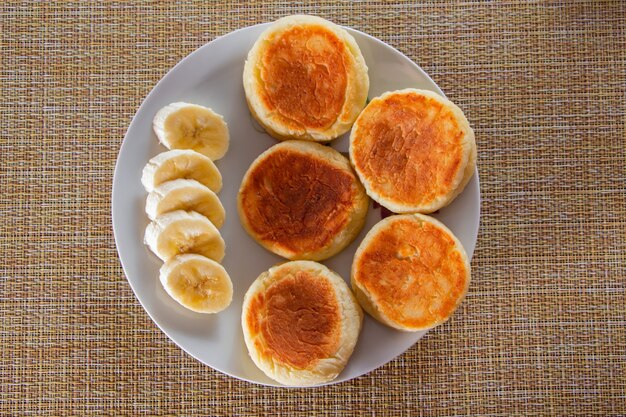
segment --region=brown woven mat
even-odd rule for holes
[[[272,2],[192,1],[123,3],[103,1],[1,3],[2,57],[0,68],[0,315],[0,415],[259,415],[280,413],[290,416],[339,415],[347,411],[362,415],[626,415],[626,1],[492,2],[470,1],[455,5],[444,2]],[[308,390],[268,389],[230,378],[192,360],[156,328],[134,297],[118,262],[111,228],[110,197],[112,174],[118,150],[131,117],[154,84],[185,55],[214,38],[232,30],[292,13],[314,13],[367,32],[398,48],[421,65],[465,112],[476,130],[483,203],[481,229],[473,264],[474,278],[468,298],[452,321],[434,331],[404,355],[368,375],[340,385]]]

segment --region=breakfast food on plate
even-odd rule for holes
[[[296,15],[279,19],[263,32],[249,52],[244,68],[243,81],[247,101],[252,115],[266,130],[269,134],[279,139],[298,139],[316,141],[330,141],[348,131],[365,105],[369,86],[367,67],[356,41],[346,30],[324,19],[312,16]]]
[[[223,224],[225,219],[225,212],[224,208],[216,194],[205,186],[194,180],[186,179],[177,179],[163,183],[157,187],[148,195],[146,203],[146,212],[149,218],[153,220],[162,214],[177,210],[194,211],[205,216],[219,229]]]
[[[473,131],[462,111],[449,100],[433,92],[413,89],[407,89],[386,93],[372,100],[360,115],[354,125],[350,137],[350,159],[369,196],[388,209],[397,213],[407,213],[412,212],[431,213],[449,204],[463,189],[473,174],[476,160],[476,149]]]
[[[159,111],[153,121],[154,130],[162,144],[171,150],[160,154],[151,159],[143,169],[141,181],[148,193],[145,210],[151,222],[145,230],[144,241],[151,251],[166,263],[160,269],[160,280],[166,292],[179,303],[190,310],[201,313],[216,313],[225,309],[232,300],[233,289],[231,280],[226,271],[220,264],[225,254],[225,243],[217,229],[223,225],[225,218],[225,209],[216,194],[222,187],[222,176],[213,161],[224,156],[230,143],[228,129],[223,117],[203,106],[179,102],[168,105]]]
[[[219,262],[224,258],[225,244],[217,228],[204,216],[196,212],[179,210],[160,215],[146,227],[144,240],[150,249],[163,261],[167,261],[177,255],[188,253],[193,253],[205,256]]]
[[[260,155],[251,165],[244,177],[238,194],[238,207],[241,223],[249,234],[260,244],[272,252],[289,259],[322,260],[334,255],[348,245],[360,231],[365,221],[369,200],[346,158],[332,148],[315,143],[300,141],[286,141],[275,145]]]
[[[147,191],[151,192],[158,186],[167,181],[178,179],[194,179],[207,187],[216,193],[220,191],[222,187],[222,178],[220,173],[214,163],[207,157],[193,150],[171,150],[159,154],[151,159],[143,169],[141,181]]]
[[[431,217],[419,214],[407,214],[388,217],[376,224],[366,236],[355,253],[351,276],[352,287],[361,306],[371,315],[386,325],[405,331],[414,331],[430,329],[446,321],[456,309],[466,294],[470,280],[470,264],[464,249],[459,241],[445,225]]]
[[[362,319],[362,311],[343,279],[325,266],[311,261],[292,261],[275,266],[260,275],[251,286],[244,297],[242,317],[242,324],[245,342],[252,360],[269,377],[285,385],[307,386],[331,381],[341,372],[352,353],[359,335]]]
[[[156,134],[162,144],[169,149],[192,149],[206,156],[212,160],[216,160],[222,158],[228,150],[229,142],[229,133],[227,125],[222,116],[216,113],[209,108],[203,106],[181,102],[177,102],[162,108],[156,115],[153,121],[153,127]]]
[[[409,88],[385,93],[366,105],[369,87],[368,69],[355,39],[343,28],[319,17],[298,15],[281,18],[264,30],[249,52],[243,70],[243,86],[250,113],[270,135],[282,141],[256,157],[245,174],[238,192],[237,207],[242,227],[262,247],[289,260],[261,273],[248,289],[243,300],[241,320],[244,340],[251,358],[261,371],[279,383],[292,386],[311,386],[333,381],[344,369],[355,348],[362,327],[363,309],[386,326],[405,331],[424,331],[448,320],[466,296],[470,280],[470,263],[461,243],[445,225],[426,215],[447,205],[462,191],[475,171],[476,151],[474,133],[460,108],[434,92]],[[229,129],[223,117],[207,107],[178,101],[161,108],[153,119],[154,133],[169,151],[154,156],[143,169],[141,181],[148,193],[145,210],[151,222],[145,229],[144,242],[163,262],[159,277],[165,291],[181,305],[194,312],[210,314],[225,310],[233,300],[233,283],[221,263],[225,255],[225,242],[218,229],[225,223],[225,209],[216,193],[222,189],[222,176],[214,162],[227,154],[230,140]],[[355,252],[351,272],[352,291],[339,275],[317,261],[336,255],[354,240],[365,224],[369,203],[368,194],[388,212],[406,213],[385,218],[372,228]],[[349,159],[325,144],[351,129]]]
[[[193,311],[201,313],[217,313],[228,307],[232,300],[233,288],[231,280],[225,269],[218,263],[206,257],[195,254],[183,254],[175,257],[165,263],[160,270],[160,280],[167,293],[175,300],[183,306]]]

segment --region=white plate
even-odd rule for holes
[[[244,294],[255,278],[281,259],[262,248],[249,237],[239,223],[236,207],[237,191],[246,170],[258,155],[277,141],[262,132],[252,121],[246,104],[242,83],[243,64],[248,51],[267,24],[241,29],[214,40],[195,51],[173,68],[156,86],[147,97],[134,117],[121,147],[114,175],[112,199],[113,229],[120,259],[127,278],[138,299],[150,316],[166,335],[184,350],[203,363],[231,376],[260,384],[278,385],[257,369],[247,353],[240,324],[241,307]],[[231,276],[234,287],[233,301],[229,308],[217,315],[202,315],[184,309],[166,294],[158,279],[161,262],[143,245],[143,236],[148,220],[144,212],[146,194],[140,182],[142,169],[148,160],[165,149],[159,145],[152,128],[152,118],[161,107],[179,100],[208,106],[224,116],[230,128],[231,142],[227,155],[216,163],[223,176],[223,188],[220,195],[228,217],[221,231],[227,246],[223,264]],[[412,87],[443,93],[427,74],[400,52],[375,38],[352,29],[347,29],[357,40],[369,68],[370,86],[369,98],[373,98],[386,91]],[[371,371],[400,355],[422,337],[426,332],[406,333],[393,330],[366,316],[357,346],[346,368],[334,382],[345,381]],[[435,215],[455,233],[471,258],[478,233],[480,199],[477,171],[466,189],[452,204]],[[380,209],[370,209],[367,224],[355,242],[340,254],[324,263],[349,282],[349,272],[354,252],[367,231],[380,219]],[[333,147],[343,152],[347,152],[347,135],[333,142]]]

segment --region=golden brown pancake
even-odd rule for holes
[[[282,114],[284,123],[291,128],[306,127],[327,129],[335,123],[343,105],[347,80],[347,76],[343,57],[345,47],[340,39],[332,32],[320,26],[309,25],[302,27],[296,26],[287,30],[273,43],[267,48],[260,74],[265,86],[260,97],[267,108]],[[315,49],[311,49],[306,46],[310,41],[315,45]]]
[[[261,35],[249,53],[244,70],[244,86],[247,100],[252,114],[271,135],[280,139],[297,139],[319,141],[331,140],[347,131],[365,105],[369,83],[366,66],[355,40],[342,28],[321,18],[310,16],[288,16],[277,21]]]
[[[270,356],[284,364],[300,369],[305,368],[323,358],[329,357],[337,350],[340,330],[340,318],[337,300],[331,285],[328,281],[318,279],[310,273],[300,271],[294,275],[285,277],[271,286],[263,293],[257,293],[251,301],[246,320],[252,334],[259,333],[265,343],[258,339],[255,343],[255,347],[262,356]]]
[[[362,307],[369,313],[383,323],[400,330],[413,331],[430,329],[446,321],[456,309],[466,294],[470,279],[470,268],[469,261],[462,245],[456,238],[443,224],[431,217],[419,214],[391,216],[375,225],[365,238],[357,250],[352,267],[352,287]]]
[[[267,375],[281,383],[289,385],[313,385],[334,379],[343,368],[355,346],[361,326],[362,314],[357,302],[343,280],[336,274],[321,264],[309,261],[293,261],[276,266],[265,272],[252,284],[244,299],[242,322],[246,344],[253,360]]]
[[[350,158],[369,195],[383,206],[396,213],[420,212],[429,213],[446,206],[462,191],[474,172],[476,152],[473,132],[461,110],[451,102],[435,93],[423,90],[407,89],[386,93],[371,101],[358,118],[351,133]]]
[[[336,254],[354,239],[363,226],[368,206],[368,200],[364,190],[351,168],[348,160],[332,148],[309,142],[295,141],[286,141],[273,146],[255,160],[244,177],[239,193],[238,208],[242,225],[255,240],[270,251],[289,259],[300,259],[321,260]]]

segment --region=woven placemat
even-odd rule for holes
[[[232,2],[187,1],[123,3],[103,0],[72,2],[1,2],[2,60],[0,67],[0,345],[0,415],[333,415],[493,415],[626,415],[626,28],[626,1],[591,1],[423,2]],[[304,390],[264,388],[227,377],[193,360],[159,331],[135,299],[117,259],[110,218],[110,191],[116,155],[132,115],[157,81],[183,57],[210,40],[235,29],[294,13],[313,13],[374,35],[408,55],[427,71],[451,99],[464,109],[476,132],[482,195],[481,229],[473,263],[473,282],[466,301],[451,321],[437,329],[402,356],[370,374],[340,385]]]

